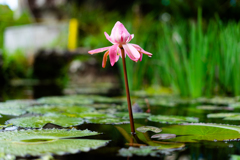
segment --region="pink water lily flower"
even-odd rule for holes
[[[123,47],[123,48],[125,52],[125,56],[128,55],[128,57],[132,60],[136,62],[139,60],[141,61],[142,59],[143,54],[145,54],[149,56],[150,58],[152,55],[152,54],[144,50],[139,46],[135,44],[127,43],[129,42],[133,39],[134,35],[132,34],[130,35],[129,33],[122,23],[118,21],[114,26],[111,32],[111,33],[110,37],[105,31],[104,33],[106,37],[113,45],[111,46],[106,47],[93,50],[92,50],[87,53],[92,54],[93,54],[101,52],[106,51],[103,57],[102,66],[104,68],[105,68],[107,60],[107,56],[109,55],[111,65],[113,66],[118,60],[121,55],[121,52],[119,47]]]

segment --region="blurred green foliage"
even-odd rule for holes
[[[20,78],[18,77],[25,78],[29,78],[29,77],[31,73],[31,69],[29,69],[29,64],[25,55],[22,51],[18,50],[14,53],[10,54],[5,50],[3,45],[4,41],[3,39],[4,37],[4,32],[7,27],[13,26],[27,24],[31,22],[27,13],[23,13],[19,18],[15,18],[14,12],[7,6],[5,5],[0,5],[0,50],[2,55],[3,63],[4,64],[0,65],[1,75],[3,78],[5,83],[6,82],[12,78]]]
[[[147,51],[153,53],[152,59],[144,56],[142,62],[135,63],[126,58],[130,88],[133,90],[143,89],[147,87],[155,85],[172,88],[176,94],[186,97],[194,97],[219,95],[225,95],[229,96],[240,95],[240,73],[239,69],[240,63],[240,49],[238,45],[240,23],[233,21],[229,21],[226,23],[219,18],[221,14],[214,13],[207,18],[204,11],[211,6],[201,9],[196,7],[204,4],[203,1],[196,1],[192,7],[196,10],[196,16],[190,17],[184,16],[181,11],[179,15],[174,14],[172,15],[164,12],[156,14],[154,9],[149,13],[144,15],[133,11],[126,11],[123,15],[121,12],[110,10],[105,11],[100,9],[87,8],[83,8],[76,6],[76,10],[75,14],[71,13],[73,17],[79,18],[80,24],[80,36],[79,45],[86,47],[98,48],[112,45],[106,39],[103,33],[105,31],[110,34],[112,28],[117,21],[121,21],[125,26],[129,32],[135,34],[134,38],[131,42],[139,45]],[[215,1],[209,1],[209,5],[217,2]],[[100,60],[104,54],[98,54]],[[121,61],[118,62],[121,71]],[[108,62],[107,67],[111,67]],[[175,5],[179,2],[174,1]],[[143,2],[139,3],[140,7]],[[189,5],[184,6],[189,8]],[[189,10],[186,7],[186,12]]]
[[[0,5],[0,49],[3,49],[3,41],[4,31],[7,27],[21,25],[25,24],[29,24],[30,22],[30,21],[29,17],[27,13],[23,13],[19,18],[15,18],[14,12],[10,9],[9,8],[8,6],[4,5]]]

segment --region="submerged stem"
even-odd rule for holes
[[[128,109],[130,121],[131,131],[131,133],[135,138],[136,134],[134,124],[133,116],[132,111],[130,96],[128,82],[127,75],[126,66],[125,57],[124,50],[122,46],[123,45],[119,45],[119,47],[121,50],[122,59],[123,67],[124,75],[125,85],[127,100],[128,105]]]

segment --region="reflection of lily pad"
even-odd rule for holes
[[[144,133],[148,131],[151,131],[155,133],[158,133],[162,131],[161,129],[156,127],[150,126],[141,126],[143,127],[138,127],[136,130],[140,132]]]
[[[64,127],[68,127],[75,126],[83,124],[84,121],[80,118],[69,117],[63,116],[34,116],[29,117],[24,117],[12,119],[6,122],[11,123],[16,126],[25,127],[30,128],[28,127],[35,128],[42,128],[45,124],[50,123],[51,123]]]
[[[82,131],[73,129],[69,131],[67,130],[58,130],[54,129],[52,130],[28,130],[9,132],[0,132],[0,149],[2,153],[7,154],[19,156],[24,156],[28,154],[34,156],[38,156],[48,154],[53,154],[62,155],[68,153],[76,153],[80,151],[88,152],[91,149],[96,149],[106,145],[108,141],[106,140],[100,140],[78,139],[67,139],[65,138],[79,137],[97,135],[98,133],[87,130]]]
[[[27,111],[34,113],[44,114],[49,113],[83,113],[90,112],[94,111],[94,108],[89,107],[73,106],[38,106],[36,107],[32,107],[27,109]]]
[[[97,119],[91,119],[87,120],[88,123],[92,123],[103,124],[123,124],[130,123],[129,120],[125,119],[117,118],[99,118]]]
[[[214,113],[212,114],[208,114],[207,117],[210,118],[222,118],[233,117],[240,116],[240,113]]]
[[[0,108],[0,114],[7,115],[19,116],[25,113],[26,113],[26,111],[21,109],[16,108],[12,109],[14,108]]]
[[[158,138],[160,140],[167,139],[171,139],[176,137],[176,135],[174,134],[157,134],[150,137],[153,138]]]
[[[149,117],[151,115],[148,113],[133,113],[133,117],[134,119],[145,118]],[[127,112],[120,112],[113,114],[118,117],[125,118],[129,118],[129,113]]]
[[[180,137],[177,137],[171,140],[171,141],[182,142],[196,142],[200,140],[209,141],[222,141],[227,140],[240,138],[240,127],[227,125],[210,124],[198,123],[196,124],[174,125],[172,126],[162,128],[164,134],[165,133],[175,134]]]
[[[173,124],[175,123],[177,124],[189,122],[198,122],[198,118],[192,117],[175,116],[160,115],[153,115],[149,117],[148,116],[148,120],[156,122],[165,123]]]

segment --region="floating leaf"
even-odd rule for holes
[[[59,97],[59,96],[57,97],[44,97],[37,100],[38,102],[46,104],[55,104],[68,105],[73,104],[71,105],[78,104],[92,104],[93,102],[94,101],[88,98],[86,97],[88,96],[65,96]]]
[[[212,114],[208,114],[207,117],[210,118],[225,118],[222,120],[240,120],[240,113],[216,113]]]
[[[22,109],[14,108],[0,108],[0,114],[6,115],[19,116],[26,113],[26,111]]]
[[[196,142],[201,140],[206,141],[222,141],[236,139],[240,138],[240,127],[236,126],[225,125],[213,124],[195,123],[197,124],[193,124],[175,125],[171,126],[162,128],[163,132],[163,133],[174,134],[180,136],[173,139],[171,139],[171,141],[180,142]]]
[[[133,117],[134,119],[145,118],[149,117],[151,115],[148,113],[133,113]],[[118,117],[124,118],[126,118],[124,119],[129,118],[129,113],[127,112],[120,112],[113,114]]]
[[[51,113],[82,113],[91,112],[95,110],[94,108],[89,107],[73,106],[38,106],[36,107],[32,107],[27,109],[27,111],[34,113],[44,114]]]
[[[178,104],[177,103],[172,101],[172,100],[161,99],[155,98],[149,98],[148,100],[150,105],[159,105],[167,107],[174,107]]]
[[[240,119],[240,115],[235,115],[237,116],[227,117],[226,117],[222,120],[232,120],[235,121],[233,120],[239,121]]]
[[[156,147],[150,146],[141,146],[140,148],[132,147],[127,148],[129,149],[123,148],[119,150],[119,155],[125,157],[132,157],[133,155],[142,156],[150,156],[148,155],[155,157],[157,157],[157,153],[158,155],[159,151],[153,151],[157,148]]]
[[[240,116],[240,113],[215,113],[211,114],[208,114],[207,117],[210,118],[222,118],[231,117]]]
[[[16,158],[16,156],[3,153],[4,152],[0,152],[0,159],[3,160],[15,160]]]
[[[136,130],[140,132],[144,133],[148,131],[151,131],[155,133],[158,133],[162,131],[161,129],[156,127],[150,126],[141,126],[143,127],[138,127]]]
[[[119,155],[126,157],[132,157],[133,155],[140,156],[148,156],[157,157],[159,153],[160,154],[163,154],[168,153],[177,150],[179,150],[184,149],[182,148],[186,146],[182,143],[171,143],[167,142],[161,143],[162,142],[156,143],[153,142],[154,146],[140,146],[139,148],[133,147],[129,147],[128,149],[124,148],[120,149],[119,151]]]
[[[88,123],[92,123],[103,124],[123,124],[130,123],[129,120],[118,118],[100,118],[96,119],[91,119],[87,120]]]
[[[12,124],[8,124],[4,125],[0,125],[0,130],[4,128],[6,128],[10,126],[12,126]]]
[[[112,118],[115,116],[108,114],[100,113],[96,112],[93,112],[89,113],[62,113],[57,115],[72,117],[75,117],[88,119],[97,118]]]
[[[238,155],[230,155],[231,159],[230,157],[230,160],[240,160],[240,156]]]
[[[231,104],[230,103],[229,107],[236,108],[240,108],[240,102],[235,103]]]
[[[80,118],[69,117],[63,116],[33,116],[29,117],[24,117],[12,119],[7,121],[7,123],[11,123],[16,126],[25,127],[30,128],[28,127],[35,128],[41,128],[48,123],[52,123],[63,127],[68,127],[80,125],[84,123],[84,121]]]
[[[30,106],[29,104],[23,104],[25,103],[21,104],[23,103],[11,102],[0,102],[0,108],[4,108],[19,109],[24,109]]]
[[[197,106],[197,109],[210,110],[233,110],[233,108],[229,107],[225,107],[210,105],[200,105],[202,106]]]
[[[173,124],[174,123],[178,124],[182,123],[191,122],[198,122],[198,118],[192,117],[175,116],[159,115],[153,115],[149,117],[148,116],[148,120],[156,122],[165,123]]]
[[[210,99],[206,98],[199,98],[197,101],[201,103],[207,103],[221,105],[226,105],[234,103],[236,103],[237,99],[236,98],[228,97],[215,97]]]
[[[0,149],[2,153],[7,154],[18,156],[24,156],[28,154],[34,156],[39,156],[47,154],[51,154],[62,155],[68,153],[76,153],[80,151],[88,152],[91,149],[96,149],[100,147],[105,146],[108,142],[108,140],[100,140],[78,139],[65,139],[68,138],[81,137],[88,136],[97,135],[97,132],[92,132],[88,130],[82,130],[84,131],[74,129],[70,130],[63,130],[50,129],[46,130],[26,130],[10,132],[0,132]]]
[[[176,135],[174,134],[157,134],[150,137],[153,138],[158,138],[159,140],[166,139],[171,139],[176,137]]]

